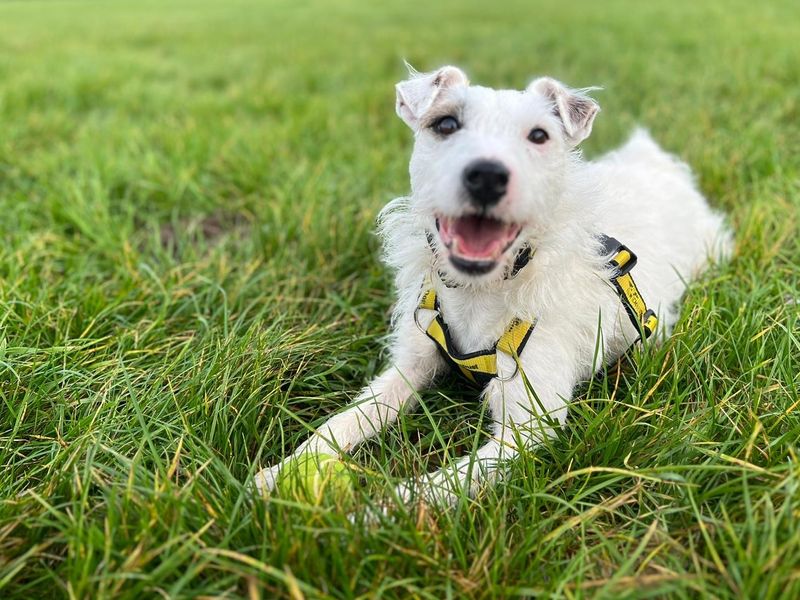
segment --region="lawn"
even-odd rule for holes
[[[791,598],[800,596],[800,326],[800,5],[796,2],[484,2],[228,1],[132,2],[0,2],[0,594],[1,598],[292,597],[489,598],[515,596],[626,598],[652,597]],[[346,403],[383,364],[392,277],[380,263],[374,220],[383,203],[408,191],[407,164],[412,135],[394,113],[394,82],[404,77],[403,57],[423,71],[451,61],[465,68],[476,82],[514,88],[545,72],[577,86],[599,85],[602,111],[584,151],[591,157],[615,146],[637,122],[692,165],[711,204],[727,212],[738,237],[735,257],[689,289],[675,336],[662,348],[649,347],[579,389],[566,426],[548,443],[524,453],[505,483],[447,511],[415,507],[377,524],[351,520],[339,506],[254,498],[245,485],[252,474],[294,448],[312,426]],[[353,460],[364,469],[358,504],[385,492],[393,481],[429,470],[479,444],[486,422],[474,394],[446,381],[381,437],[359,449]]]

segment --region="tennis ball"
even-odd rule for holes
[[[291,497],[301,500],[319,502],[325,495],[329,495],[338,502],[350,502],[353,497],[352,482],[346,465],[336,457],[326,454],[304,453],[291,459],[281,470],[276,483],[276,488],[282,496]]]

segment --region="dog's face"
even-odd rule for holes
[[[593,100],[549,78],[536,79],[525,91],[500,90],[471,86],[463,72],[454,67],[445,67],[433,73],[416,76],[397,85],[397,113],[415,132],[415,144],[410,164],[411,186],[416,209],[429,220],[435,243],[446,260],[440,266],[454,279],[463,283],[488,282],[502,277],[521,247],[536,237],[536,232],[547,228],[561,193],[571,150],[591,133],[592,123],[599,108]]]

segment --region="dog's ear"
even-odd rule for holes
[[[407,64],[410,74],[410,78],[396,85],[396,112],[405,123],[415,131],[418,127],[420,119],[435,103],[442,90],[458,86],[466,86],[469,82],[465,74],[458,67],[446,66],[441,68],[434,72],[422,74],[418,73]]]
[[[594,119],[600,109],[599,105],[582,90],[573,90],[556,80],[548,77],[543,77],[535,80],[528,86],[527,91],[537,93],[551,101],[555,112],[562,122],[568,141],[573,145],[577,145],[591,134]]]

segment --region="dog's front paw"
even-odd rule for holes
[[[253,483],[257,492],[261,495],[266,495],[273,491],[276,488],[280,472],[284,465],[283,461],[271,467],[266,468],[257,473],[254,477]]]

